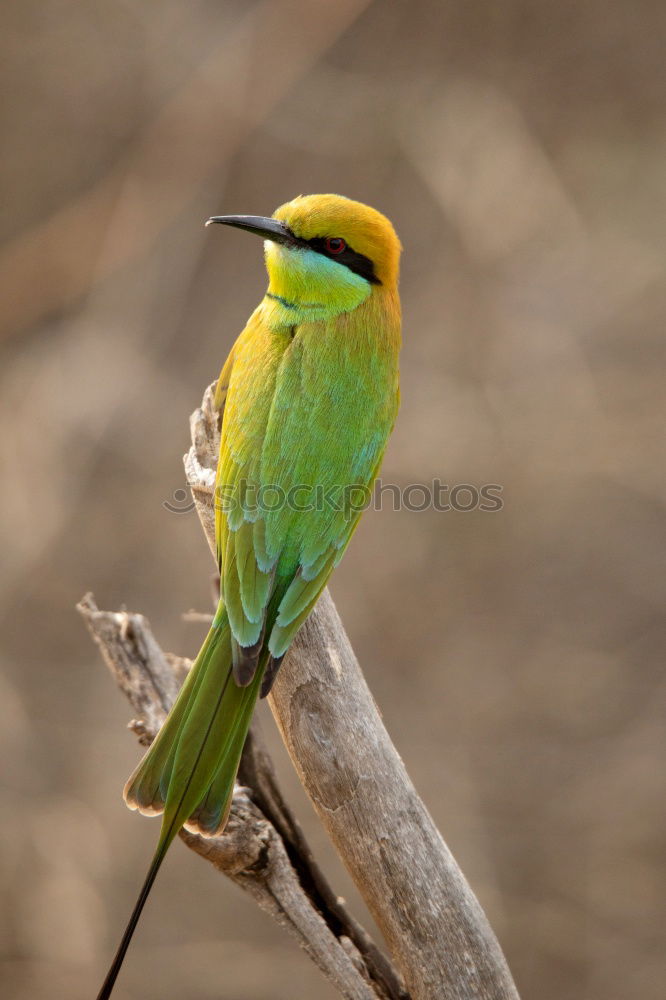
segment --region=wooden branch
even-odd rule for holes
[[[269,700],[294,766],[318,814],[382,932],[413,1000],[517,1000],[518,995],[505,959],[483,911],[414,788],[382,722],[329,593],[325,592],[291,647]],[[213,493],[219,434],[210,386],[191,421],[193,447],[185,458],[186,473],[211,550],[215,553]]]
[[[407,996],[389,962],[340,903],[315,864],[298,825],[279,791],[272,764],[256,733],[252,732],[244,753],[241,778],[251,782],[251,787],[236,785],[229,821],[222,837],[206,838],[182,830],[180,835],[185,843],[252,896],[260,907],[292,935],[343,997],[353,1000],[403,1000]],[[144,745],[148,745],[160,727],[189,668],[189,662],[162,652],[144,616],[126,612],[113,613],[99,610],[89,593],[77,606],[112,675],[140,718],[129,724]]]
[[[0,339],[67,307],[96,284],[147,251],[173,223],[202,184],[221,173],[256,128],[268,118],[278,104],[367,7],[370,0],[337,0],[336,4],[314,5],[308,0],[263,0],[239,16],[233,29],[211,39],[211,53],[197,62],[195,71],[165,103],[122,158],[109,167],[88,190],[78,191],[72,200],[0,250],[0,298],[4,305],[0,319]],[[236,84],[240,78],[247,80],[243,87]]]

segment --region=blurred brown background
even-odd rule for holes
[[[170,515],[161,504],[183,485],[181,457],[188,444],[187,420],[265,287],[260,244],[241,233],[203,230],[209,213],[267,213],[298,193],[335,191],[369,202],[391,216],[404,242],[403,408],[384,466],[384,481],[502,484],[505,509],[498,513],[368,513],[331,587],[385,720],[419,789],[491,918],[525,1000],[662,1000],[665,982],[663,573],[662,382],[666,155],[663,3],[596,0],[461,2],[141,0],[21,0],[0,9],[3,107],[0,392],[4,525],[1,594],[0,742],[3,778],[0,938],[2,995],[20,1000],[89,999],[95,993],[152,850],[156,827],[124,810],[119,791],[139,752],[124,728],[129,715],[72,608],[89,587],[102,607],[143,610],[166,648],[195,653],[202,627],[182,622],[183,610],[208,608],[212,565],[194,514]],[[236,890],[177,844],[157,885],[118,988],[118,1000],[283,1000],[334,996],[302,954]],[[264,705],[263,724],[291,794],[334,883],[364,913],[294,779]]]

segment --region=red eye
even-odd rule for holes
[[[325,247],[327,252],[334,255],[340,255],[346,248],[347,244],[342,238],[330,237],[325,239]]]

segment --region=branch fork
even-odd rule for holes
[[[245,748],[227,827],[221,837],[207,838],[182,830],[180,839],[238,885],[295,938],[341,995],[351,1000],[520,1000],[503,955],[483,912],[410,781],[403,764],[384,727],[330,595],[326,590],[292,645],[268,700],[294,766],[321,820],[387,941],[392,961],[385,956],[329,886],[280,791],[271,761],[253,726]],[[188,670],[190,661],[162,652],[142,614],[99,611],[90,593],[77,605],[112,674],[139,718],[129,725],[145,746],[156,735]],[[184,459],[187,478],[211,552],[215,553],[214,488],[219,432],[211,385],[191,419],[192,447]]]

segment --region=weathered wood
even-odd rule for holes
[[[335,897],[312,858],[298,826],[279,791],[270,760],[254,732],[242,764],[254,787],[236,786],[228,824],[222,837],[206,838],[181,830],[181,840],[252,896],[259,906],[291,934],[346,1000],[401,1000],[406,995],[388,961]],[[162,723],[189,668],[189,662],[161,651],[145,618],[140,614],[100,611],[89,594],[77,606],[111,673],[140,718],[130,724],[142,744],[149,745]]]
[[[413,1000],[517,1000],[518,995],[502,951],[483,911],[414,788],[382,722],[329,593],[325,592],[291,647],[269,700],[294,766],[318,814],[382,932]],[[210,547],[215,552],[213,493],[218,440],[218,420],[209,386],[200,409],[191,418],[193,448],[185,458],[186,473]]]

